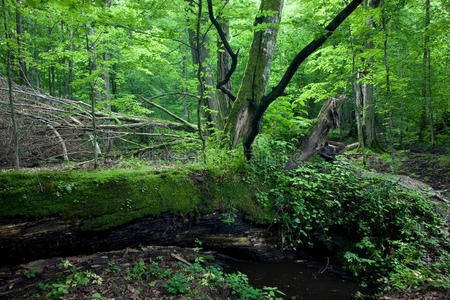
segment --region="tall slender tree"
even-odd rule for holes
[[[6,42],[6,52],[7,50],[6,60],[8,89],[9,107],[10,111],[10,115],[12,126],[12,144],[14,159],[14,166],[17,170],[20,166],[19,155],[18,132],[18,128],[16,120],[16,116],[14,104],[13,89],[11,69],[12,60],[11,57],[11,35],[9,30],[7,8],[4,0],[2,0],[3,16],[5,34]]]

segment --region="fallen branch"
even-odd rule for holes
[[[142,96],[142,100],[148,103],[162,111],[179,121],[181,122],[190,128],[195,131],[197,130],[197,126],[187,121],[173,113],[167,109],[143,97]]]
[[[170,256],[184,263],[189,266],[193,265],[186,260],[180,256],[176,254],[172,253],[171,252]]]

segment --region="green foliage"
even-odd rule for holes
[[[363,286],[367,285],[379,292],[385,292],[392,289],[401,291],[427,283],[437,288],[450,286],[447,279],[447,264],[449,244],[443,231],[444,221],[437,207],[430,201],[389,181],[380,178],[364,179],[358,173],[347,161],[341,160],[334,163],[320,162],[303,164],[288,174],[282,169],[285,158],[277,143],[263,143],[256,154],[259,158],[249,169],[248,181],[262,180],[271,188],[258,191],[258,203],[272,213],[274,223],[279,225],[282,247],[286,249],[295,249],[299,247],[313,248],[326,246],[330,252],[334,254],[342,267],[360,278]],[[269,153],[276,153],[275,158]]]
[[[71,267],[69,275],[65,276],[65,278],[60,278],[55,281],[51,282],[43,283],[39,283],[39,288],[46,292],[45,298],[54,299],[60,299],[64,297],[64,295],[70,294],[70,289],[78,286],[97,285],[102,285],[104,279],[90,270],[79,270],[75,267],[67,260],[63,260],[60,264],[63,268],[67,269]]]
[[[183,294],[189,289],[190,285],[188,278],[183,274],[181,273],[175,273],[171,278],[167,280],[167,284],[162,286],[166,287],[171,294],[177,294],[175,295]]]

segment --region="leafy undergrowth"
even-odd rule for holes
[[[287,144],[271,140],[257,143],[254,163],[250,166],[247,179],[250,183],[259,178],[263,178],[271,188],[257,192],[260,205],[272,209],[275,216],[274,221],[279,227],[282,246],[286,249],[308,248],[313,249],[326,248],[340,267],[351,272],[360,279],[362,287],[367,287],[372,295],[381,295],[394,292],[403,293],[415,289],[439,291],[449,289],[450,247],[445,212],[449,208],[442,209],[442,204],[424,198],[415,192],[401,187],[397,184],[381,178],[364,178],[358,176],[359,170],[346,160],[340,160],[330,163],[319,161],[301,164],[294,172],[287,173],[282,169],[287,158],[283,154]]]
[[[263,289],[254,288],[249,285],[246,275],[239,273],[226,273],[218,266],[213,264],[213,259],[211,255],[203,255],[196,249],[151,246],[138,249],[129,249],[113,252],[100,253],[87,257],[72,257],[49,264],[29,265],[19,276],[25,286],[29,280],[34,286],[9,296],[12,299],[275,299],[283,295],[277,288],[267,287]]]

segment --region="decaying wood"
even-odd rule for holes
[[[319,112],[315,126],[310,131],[309,135],[304,138],[298,150],[296,150],[285,167],[286,170],[293,170],[302,162],[307,160],[319,149],[325,145],[328,137],[329,130],[333,128],[337,128],[339,124],[339,119],[340,109],[347,96],[342,95],[338,98],[329,98]]]
[[[164,214],[156,217],[152,216],[142,218],[121,226],[104,231],[83,231],[79,222],[61,219],[56,217],[33,220],[16,219],[12,220],[3,220],[0,224],[0,265],[12,265],[50,257],[94,253],[100,251],[107,251],[142,245],[160,245],[195,246],[195,239],[203,240],[202,248],[209,250],[220,250],[226,254],[238,253],[241,257],[259,259],[275,258],[282,255],[274,246],[270,239],[266,238],[264,228],[254,227],[241,217],[237,217],[232,224],[224,222],[218,212],[201,217],[196,220],[173,214]]]
[[[357,148],[358,146],[359,148],[359,143],[357,142],[355,143],[354,143],[347,145],[344,149],[344,151],[350,151]]]
[[[146,102],[164,111],[177,120],[169,121],[143,116],[137,116],[99,110],[93,111],[91,105],[83,102],[48,95],[39,90],[13,84],[12,86],[14,98],[14,113],[17,118],[18,126],[27,130],[20,130],[19,140],[21,152],[21,158],[24,166],[35,166],[42,161],[62,160],[67,161],[71,159],[77,161],[86,160],[86,156],[94,151],[99,155],[107,151],[107,144],[102,141],[117,140],[117,148],[113,155],[120,153],[121,146],[125,151],[125,155],[133,153],[144,153],[179,143],[183,141],[192,141],[193,138],[184,136],[178,132],[197,132],[197,126],[188,122],[150,100],[167,95],[176,95],[180,93],[170,93],[150,97]],[[13,143],[11,139],[10,104],[8,100],[8,88],[5,79],[0,78],[0,167],[8,167],[12,165],[9,149]],[[97,142],[94,142],[93,114],[95,115],[96,123]],[[185,95],[195,97],[190,93]]]
[[[155,103],[154,102],[143,97],[142,96],[142,100],[157,108],[162,111],[179,121],[184,124],[188,127],[195,131],[197,130],[197,126],[187,121],[173,113],[167,109]]]
[[[184,263],[189,266],[193,265],[190,263],[189,262],[179,255],[172,253],[171,252],[170,256]]]

